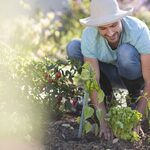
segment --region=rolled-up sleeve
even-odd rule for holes
[[[81,37],[81,49],[83,56],[91,58],[96,58],[96,56],[94,52],[96,47],[96,40],[97,34],[98,34],[96,29],[91,27],[88,27],[84,29]]]

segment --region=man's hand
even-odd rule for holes
[[[145,115],[145,111],[147,106],[147,99],[143,97],[138,101],[137,108],[136,106],[137,111],[141,113],[143,117]],[[141,127],[141,124],[138,124],[134,129],[135,133],[136,131],[137,133],[138,134],[142,137],[146,136],[145,135]]]
[[[141,127],[141,125],[137,125],[134,129],[135,133],[136,131],[137,133],[138,134],[142,137],[146,136],[145,135]]]
[[[107,140],[113,139],[113,135],[112,131],[109,126],[107,122],[104,120],[103,119],[100,123],[100,132],[99,136],[101,137],[105,137],[103,138]]]

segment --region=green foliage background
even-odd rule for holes
[[[38,139],[42,138],[43,130],[53,115],[57,116],[70,106],[70,101],[61,106],[61,108],[57,109],[56,101],[59,95],[65,93],[64,98],[69,100],[75,93],[75,86],[72,81],[73,76],[76,71],[76,68],[71,68],[66,64],[60,64],[55,61],[60,60],[66,63],[66,44],[73,38],[79,38],[83,27],[80,25],[78,20],[86,14],[86,6],[78,5],[74,2],[70,2],[70,9],[66,12],[62,14],[56,14],[53,12],[44,13],[39,11],[29,18],[24,16],[14,19],[9,26],[9,30],[4,37],[8,37],[0,42],[0,70],[1,74],[0,87],[0,115],[1,119],[0,124],[0,137],[7,136],[13,136],[22,138],[30,141],[33,137]],[[46,81],[43,76],[44,73],[55,74],[58,69],[61,70],[62,75],[62,79],[59,81],[51,84]],[[40,91],[44,84],[44,89],[49,89],[49,91]],[[1,22],[0,26],[6,26]],[[50,70],[45,67],[51,66]],[[63,69],[59,68],[63,67]]]
[[[70,0],[69,7],[69,9],[63,13],[58,13],[50,12],[44,13],[40,10],[36,12],[33,16],[29,17],[22,17],[15,19],[14,23],[11,26],[11,35],[9,35],[9,44],[13,49],[18,50],[19,54],[24,56],[33,55],[37,57],[45,57],[60,59],[65,59],[66,57],[66,46],[69,41],[74,38],[80,38],[82,32],[83,26],[79,23],[79,19],[82,18],[88,14],[87,9],[88,11],[88,0],[84,0],[84,6],[83,3],[79,4],[75,1]]]

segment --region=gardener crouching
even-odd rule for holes
[[[150,96],[150,33],[148,28],[145,23],[138,19],[129,15],[132,13],[133,9],[129,9],[123,10],[120,9],[116,0],[92,0],[90,4],[90,17],[80,19],[80,23],[87,26],[83,31],[82,35],[81,40],[73,40],[68,44],[67,49],[67,53],[70,58],[75,58],[75,59],[90,63],[94,70],[96,74],[96,79],[100,86],[104,92],[106,97],[111,97],[112,95],[113,88],[123,88],[127,89],[131,98],[135,101],[139,96],[146,95],[139,99],[135,106],[135,108],[144,116],[146,108],[148,103],[147,100]],[[105,139],[110,139],[113,135],[111,130],[107,122],[102,118],[100,122],[101,128],[100,132],[100,136],[104,136]],[[91,95],[91,100],[95,107],[102,109],[105,118],[106,108],[104,102],[98,103],[97,96],[98,95],[95,90]],[[141,127],[139,124],[134,130],[139,134]]]

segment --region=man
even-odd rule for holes
[[[70,58],[75,58],[82,61],[90,63],[96,73],[96,79],[98,83],[100,80],[100,86],[108,97],[112,95],[112,88],[126,88],[128,91],[132,99],[137,99],[141,94],[146,96],[141,97],[136,104],[136,109],[144,116],[147,105],[148,99],[150,96],[150,33],[148,28],[143,22],[138,19],[134,17],[128,16],[134,10],[132,9],[122,10],[120,9],[116,0],[92,0],[90,4],[90,10],[91,16],[80,20],[81,24],[87,26],[82,33],[81,42],[78,40],[74,40],[69,43],[67,47],[67,53]],[[100,136],[103,135],[105,139],[109,139],[113,136],[111,130],[106,121],[102,118],[100,122]],[[91,95],[91,100],[95,107],[102,109],[105,118],[106,111],[106,107],[104,102],[98,104],[97,97],[97,93],[95,90]],[[141,129],[140,125],[133,129],[139,133]]]

